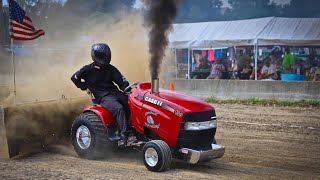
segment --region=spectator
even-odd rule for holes
[[[244,67],[242,71],[241,70],[241,75],[240,79],[245,79],[249,80],[250,78],[251,73],[252,75],[253,68],[250,64],[250,62],[247,62],[246,65],[245,69]]]
[[[209,63],[203,58],[200,59],[200,64],[195,69],[192,73],[192,77],[190,78],[197,79],[206,79],[210,73],[210,69],[211,67]]]
[[[275,56],[275,60],[274,63],[273,63],[276,69],[277,80],[281,80],[281,59],[277,59]]]
[[[294,56],[290,53],[290,49],[288,47],[285,49],[285,53],[282,64],[283,72],[281,73],[286,74],[291,74],[292,69],[294,62]]]
[[[296,62],[295,68],[296,66],[295,73],[301,75],[305,75],[306,73],[306,69],[304,63],[302,59],[298,59]]]
[[[251,62],[251,58],[246,54],[245,53],[243,49],[240,50],[240,54],[238,57],[237,55],[234,51],[234,55],[237,61],[237,70],[238,72],[237,75],[239,79],[241,76],[242,69],[243,70],[246,66],[246,62],[249,61]]]
[[[227,57],[223,59],[222,64],[224,65],[225,69],[224,73],[223,71],[222,79],[230,79],[230,72],[231,74],[233,70],[232,69],[232,61]]]
[[[309,55],[308,57],[310,64],[312,67],[316,67],[317,65],[316,59],[317,55],[317,53],[314,49]]]
[[[262,72],[262,67],[261,63],[258,63],[257,66],[257,79],[260,80],[262,79],[262,75],[261,70]],[[255,80],[255,72],[253,69],[251,76],[250,74],[250,79],[253,80]]]
[[[317,69],[317,72],[316,70],[315,75],[313,81],[320,81],[320,65]]]
[[[319,66],[319,67],[318,67],[314,65],[314,66],[311,67],[309,73],[307,73],[307,77],[306,78],[307,80],[316,81],[320,81],[320,64]]]
[[[277,77],[276,70],[275,66],[271,64],[269,59],[268,59],[263,67],[261,71],[262,75],[262,79],[277,80]]]
[[[224,71],[225,71],[225,68],[223,64],[222,63],[222,59],[216,59],[214,64],[212,65],[212,69],[210,75],[206,78],[209,79],[221,79]]]

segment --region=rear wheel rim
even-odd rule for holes
[[[153,167],[157,165],[158,161],[158,155],[157,151],[153,148],[149,147],[151,148],[146,149],[145,154],[144,153],[146,163],[151,167]]]
[[[82,149],[86,149],[89,148],[89,147],[91,143],[91,136],[90,131],[87,126],[81,125],[77,130],[76,134],[76,138],[78,146]]]

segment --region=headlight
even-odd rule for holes
[[[214,128],[218,127],[217,126],[217,121],[215,120],[210,120],[212,121],[196,122],[186,122],[184,128],[186,130],[204,130]]]

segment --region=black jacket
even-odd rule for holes
[[[121,91],[117,88],[119,87],[123,91],[129,84],[125,77],[122,76],[122,75],[117,68],[111,65],[103,66],[96,65],[95,63],[90,63],[92,64],[86,65],[83,67],[72,76],[71,79],[77,87],[83,90],[89,89],[92,92],[93,96],[93,100],[95,103],[99,103],[102,97],[114,92],[116,93]],[[117,83],[118,87],[115,85]]]

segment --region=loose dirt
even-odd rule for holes
[[[106,151],[107,157],[100,160],[88,160],[80,159],[75,153],[69,142],[59,145],[51,147],[49,151],[43,152],[42,150],[26,156],[22,156],[9,160],[4,160],[0,161],[0,179],[320,179],[320,108],[280,107],[269,107],[248,105],[232,104],[213,104],[216,108],[218,120],[218,129],[216,137],[219,144],[226,146],[226,153],[221,159],[213,160],[209,162],[193,165],[188,164],[174,160],[170,170],[160,173],[153,173],[148,171],[143,165],[141,153],[135,150],[115,151]]]

